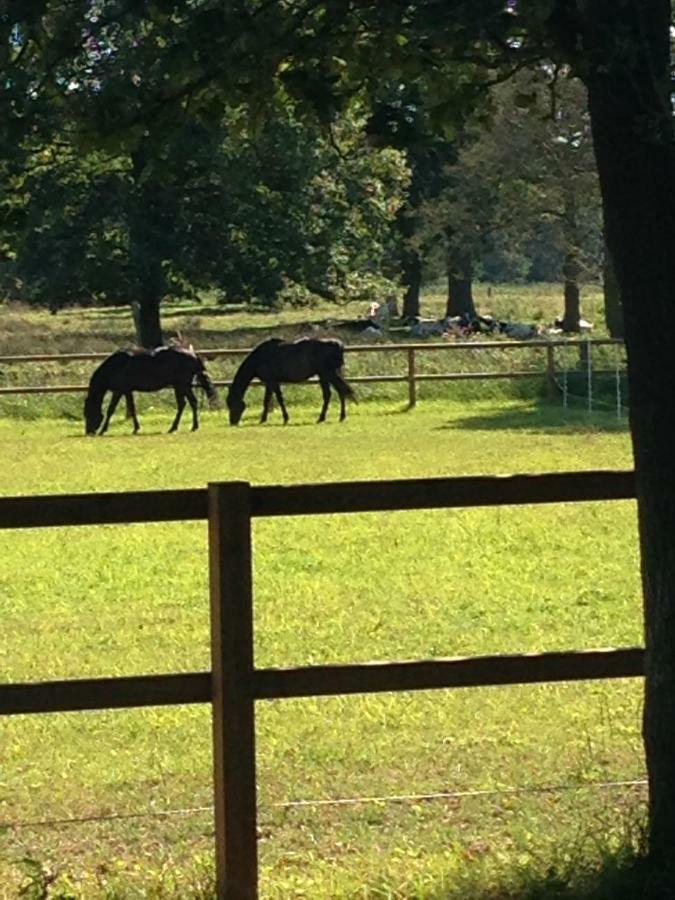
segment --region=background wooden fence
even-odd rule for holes
[[[611,346],[623,346],[623,341],[607,338],[590,340],[464,341],[387,344],[357,344],[344,346],[346,353],[400,354],[405,365],[400,374],[377,374],[348,377],[353,384],[367,383],[371,384],[393,382],[406,383],[408,387],[408,402],[411,407],[417,405],[417,383],[428,381],[478,380],[536,378],[546,378],[550,396],[559,392],[556,381],[559,370],[556,366],[555,348],[578,348],[579,358],[585,360],[584,366],[592,365],[592,352],[594,347]],[[496,350],[507,352],[524,348],[532,349],[542,354],[542,366],[538,369],[466,372],[425,373],[418,371],[419,354],[440,352],[459,353],[470,351]],[[109,353],[77,353],[73,354],[53,354],[0,356],[0,365],[51,363],[64,363],[80,361],[96,362],[107,357]],[[88,386],[84,384],[59,384],[55,385],[0,385],[0,395],[66,393],[85,392]],[[199,354],[206,359],[241,358],[252,348],[201,349]],[[615,374],[617,369],[595,368],[593,374]],[[216,387],[229,386],[230,380],[215,379]]]
[[[217,896],[231,900],[256,899],[258,874],[256,825],[255,702],[280,698],[642,676],[643,649],[629,648],[518,655],[255,669],[253,654],[254,645],[251,522],[257,517],[629,499],[635,496],[634,473],[625,470],[507,476],[487,476],[281,486],[254,486],[244,482],[210,484],[207,489],[0,498],[0,529],[192,520],[208,520],[211,620],[211,672],[203,672],[0,685],[0,715],[208,702],[212,704]]]

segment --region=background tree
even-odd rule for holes
[[[482,272],[485,257],[492,257],[493,277],[498,280],[502,270],[493,268],[497,259],[514,274],[527,278],[532,251],[545,241],[548,245],[544,271],[537,272],[540,278],[564,280],[563,330],[579,331],[581,278],[598,278],[602,246],[601,206],[583,86],[549,67],[522,72],[493,91],[490,114],[467,126],[457,141],[457,160],[445,168],[445,185],[437,196],[425,201],[420,232],[427,244],[444,239],[448,280],[447,315],[475,314],[471,285],[475,265]]]
[[[199,295],[200,291],[215,289],[228,301],[282,302],[307,300],[313,292],[339,302],[385,284],[380,277],[393,255],[392,225],[409,177],[402,155],[395,150],[375,151],[362,142],[362,119],[345,115],[334,127],[334,139],[294,115],[292,104],[280,101],[274,114],[252,132],[242,112],[232,112],[217,126],[188,120],[161,140],[146,137],[137,151],[112,155],[94,151],[42,166],[26,174],[20,182],[21,214],[13,231],[13,248],[26,299],[56,307],[73,302],[125,303],[143,296],[141,327],[143,343],[154,346],[162,336],[154,330],[162,297]]]
[[[405,153],[411,175],[404,203],[400,206],[396,220],[399,237],[398,258],[404,292],[402,316],[412,318],[419,316],[424,255],[428,254],[436,236],[422,228],[422,208],[442,192],[447,179],[445,174],[448,161],[456,157],[456,147],[433,132],[419,91],[398,84],[388,91],[385,99],[375,100],[373,111],[366,124],[366,137],[372,147],[393,147]]]
[[[494,152],[503,154],[501,169],[506,178],[517,179],[524,188],[520,193],[519,216],[512,207],[510,232],[513,236],[515,221],[530,237],[544,218],[553,225],[552,234],[561,256],[560,272],[564,289],[563,331],[578,332],[581,314],[580,299],[580,281],[584,278],[597,278],[600,272],[603,245],[599,185],[593,150],[585,93],[581,84],[563,69],[543,66],[520,74],[497,90],[499,109],[492,134]]]

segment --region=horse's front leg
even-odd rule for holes
[[[289,420],[289,416],[286,408],[281,389],[279,384],[276,384],[273,389],[276,398],[281,410],[283,418],[284,424],[287,424]]]
[[[140,426],[136,412],[135,403],[132,392],[128,392],[125,394],[127,417],[132,419],[134,427],[134,434],[138,433]]]
[[[99,432],[100,435],[105,434],[107,430],[113,414],[122,396],[122,392],[113,392],[108,408],[104,422]]]
[[[263,402],[263,409],[260,421],[263,425],[267,420],[273,395],[273,390],[271,384],[265,383],[264,397]]]
[[[186,395],[191,407],[193,416],[191,432],[197,431],[199,426],[198,417],[198,404],[196,396],[191,386],[187,390]]]
[[[318,421],[320,423],[325,421],[328,408],[330,401],[330,385],[328,381],[322,377],[320,377],[320,385],[323,397],[323,402]]]
[[[169,430],[169,433],[173,433],[177,430],[186,402],[186,398],[184,392],[176,387],[174,390],[177,407],[177,412],[173,422]]]

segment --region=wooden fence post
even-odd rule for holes
[[[218,900],[255,900],[257,896],[257,867],[256,781],[254,700],[252,689],[253,657],[253,613],[250,484],[242,482],[208,484],[209,567],[210,577],[212,673],[212,715],[213,719],[216,886]]]
[[[547,391],[549,400],[553,400],[557,395],[557,390],[555,364],[554,347],[549,345],[546,349],[547,379]]]
[[[408,372],[409,409],[416,406],[417,399],[416,392],[416,366],[415,349],[410,346],[407,350]]]

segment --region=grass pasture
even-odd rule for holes
[[[262,895],[266,898],[508,898],[572,870],[580,878],[625,841],[640,819],[643,797],[640,788],[596,787],[598,783],[634,780],[644,773],[640,736],[641,686],[635,680],[261,703],[258,717]],[[255,522],[256,662],[265,665],[397,659],[640,644],[641,623],[634,505],[614,503],[276,519]],[[613,414],[568,412],[530,400],[429,401],[406,413],[401,400],[384,397],[351,408],[346,423],[315,427],[313,398],[291,406],[292,424],[258,426],[252,414],[242,428],[229,429],[223,413],[204,411],[198,434],[163,435],[170,421],[165,408],[141,410],[142,434],[132,438],[121,415],[104,439],[84,439],[79,420],[0,418],[1,494],[188,487],[234,478],[266,483],[630,467],[629,436]],[[64,897],[209,897],[212,841],[209,715],[205,708],[175,708],[19,717],[0,721],[0,897],[41,896]],[[5,638],[0,649],[0,679],[12,681],[208,669],[208,615],[205,524],[178,524],[0,532],[0,580]],[[432,794],[451,793],[445,799],[367,802],[341,805],[289,805],[289,801]],[[61,824],[9,827],[6,823],[39,821]]]

